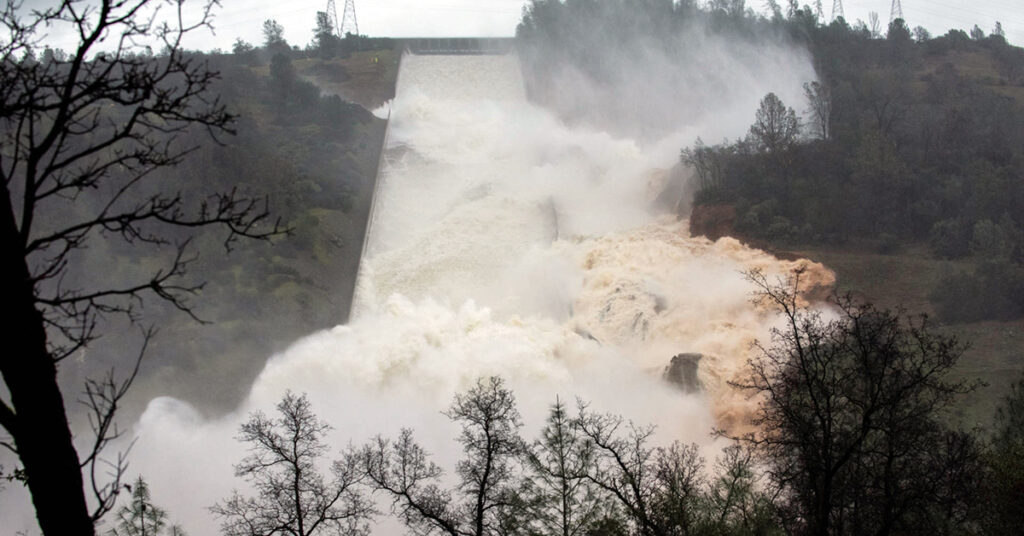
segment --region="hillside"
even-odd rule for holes
[[[394,97],[396,80],[401,52],[395,48],[355,52],[346,58],[336,58],[326,61],[310,58],[295,61],[299,75],[312,82],[326,94],[335,94],[368,110],[375,110]]]
[[[915,315],[924,313],[973,345],[960,364],[961,373],[990,383],[967,399],[961,412],[973,423],[989,422],[995,402],[1024,368],[1021,334],[1024,327],[1024,50],[977,28],[933,37],[897,18],[887,29],[818,18],[812,8],[777,3],[766,17],[735,3],[591,2],[532,2],[516,34],[530,97],[570,122],[592,124],[643,140],[684,129],[697,141],[681,150],[681,163],[693,171],[697,191],[692,210],[680,203],[679,217],[689,217],[691,233],[716,238],[727,234],[780,255],[809,257],[837,271],[839,291],[852,291],[868,300]],[[744,116],[737,103],[750,102],[744,88],[755,82],[768,85]],[[793,92],[793,78],[816,79]],[[733,139],[720,140],[725,122]],[[760,71],[764,62],[778,67]]]
[[[757,149],[738,145],[690,149],[691,164],[699,155],[731,166],[698,195],[691,221],[693,233],[714,235],[729,234],[781,254],[803,256],[824,263],[837,272],[839,291],[851,291],[883,307],[903,308],[907,314],[926,314],[943,325],[942,330],[971,344],[958,369],[964,378],[979,378],[988,385],[966,398],[958,413],[968,423],[989,422],[997,403],[1024,370],[1024,242],[1022,238],[1024,178],[1020,140],[1024,139],[1024,51],[994,36],[979,40],[954,31],[943,37],[915,43],[905,41],[904,56],[893,59],[893,38],[875,40],[852,37],[848,47],[876,59],[838,69],[820,68],[836,78],[824,80],[833,98],[830,141],[813,136],[787,150],[789,161],[780,164],[760,155]],[[817,61],[832,64],[842,52],[823,31],[811,45]],[[748,177],[767,174],[769,187],[754,187]],[[911,69],[896,76],[901,67]],[[807,103],[787,103],[799,108]]]
[[[127,416],[155,396],[168,395],[192,401],[205,411],[231,408],[240,400],[268,357],[303,336],[347,321],[386,121],[373,116],[365,107],[337,97],[338,92],[367,106],[376,106],[393,96],[398,56],[388,48],[327,60],[278,56],[269,60],[259,49],[243,55],[201,55],[222,77],[216,90],[236,118],[236,135],[212,143],[206,142],[179,167],[160,171],[154,182],[170,182],[188,195],[218,188],[266,198],[270,214],[290,229],[290,233],[267,242],[238,242],[226,253],[220,234],[212,229],[194,238],[191,249],[198,259],[189,266],[189,281],[206,283],[193,302],[201,324],[156,299],[142,304],[141,323],[158,327],[132,391]],[[76,391],[83,376],[94,376],[111,367],[121,371],[137,350],[137,332],[114,324],[90,352],[90,356],[64,367],[63,382]],[[141,267],[159,266],[169,252],[97,241],[90,250],[78,277],[88,278],[95,272],[127,279]]]

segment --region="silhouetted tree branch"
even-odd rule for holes
[[[934,333],[925,319],[914,320],[855,301],[849,296],[832,296],[832,315],[804,307],[800,302],[800,272],[795,272],[789,281],[772,281],[757,270],[747,276],[758,288],[758,300],[780,312],[785,325],[773,331],[772,345],[756,345],[760,355],[750,360],[748,376],[732,384],[758,398],[761,404],[751,423],[756,431],[733,437],[750,447],[767,467],[767,477],[777,493],[778,510],[787,529],[806,534],[883,534],[936,531],[934,522],[945,514],[935,509],[944,500],[939,480],[978,455],[975,449],[944,448],[950,439],[939,420],[940,412],[974,386],[964,381],[950,381],[946,377],[966,347],[955,339]]]
[[[356,488],[363,477],[353,452],[332,463],[333,479],[325,479],[316,464],[327,449],[323,436],[331,427],[314,414],[306,397],[288,392],[277,406],[279,417],[274,420],[259,412],[255,413],[242,425],[239,440],[250,444],[250,454],[234,467],[236,475],[244,478],[254,486],[257,496],[247,498],[236,491],[231,497],[210,509],[223,520],[222,531],[229,536],[269,536],[277,534],[308,536],[327,534],[342,536],[360,536],[368,533],[366,522],[375,512],[373,506]]]
[[[460,442],[466,455],[457,465],[458,485],[454,493],[440,488],[437,483],[442,471],[413,439],[411,430],[404,430],[396,442],[378,437],[375,442],[362,448],[360,456],[361,467],[376,491],[383,491],[392,497],[392,511],[398,513],[407,526],[417,534],[443,533],[452,536],[487,536],[507,533],[507,523],[514,520],[509,513],[519,507],[519,500],[512,487],[515,475],[515,466],[523,447],[518,431],[522,425],[513,395],[498,376],[480,380],[466,393],[457,395],[445,415],[461,425]],[[465,499],[461,502],[452,501],[459,494]]]
[[[233,115],[209,91],[218,74],[182,50],[182,39],[191,32],[209,27],[216,0],[206,0],[198,10],[186,8],[184,3],[149,0],[63,0],[48,8],[30,11],[14,0],[0,8],[0,69],[0,164],[4,197],[0,204],[0,248],[8,293],[8,311],[14,319],[3,327],[14,349],[0,358],[0,368],[9,398],[0,402],[0,424],[12,439],[3,445],[17,453],[43,534],[93,535],[93,523],[113,506],[125,461],[122,454],[109,464],[109,482],[97,472],[97,464],[106,464],[100,453],[118,434],[113,418],[138,369],[138,361],[127,378],[87,382],[84,402],[90,412],[95,438],[82,456],[75,450],[57,377],[57,363],[96,340],[99,319],[120,314],[135,322],[135,310],[146,296],[156,297],[191,315],[189,297],[202,287],[182,279],[192,258],[186,251],[188,230],[211,226],[224,228],[226,248],[239,238],[265,239],[283,231],[270,221],[265,200],[249,198],[234,191],[214,193],[194,201],[171,185],[154,183],[153,171],[180,163],[201,143],[187,134],[199,129],[211,136],[232,132]],[[176,247],[167,267],[133,281],[114,281],[93,273],[94,286],[70,282],[81,276],[77,252],[102,236],[134,244]],[[77,36],[78,45],[69,55],[47,54],[38,62],[33,53],[50,27],[66,30]],[[98,505],[91,511],[87,505],[81,467],[85,466]],[[153,57],[149,44],[163,47],[163,54]],[[153,332],[145,331],[143,349]]]

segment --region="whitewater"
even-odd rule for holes
[[[569,125],[527,100],[517,56],[404,56],[350,323],[308,336],[270,359],[236,412],[209,419],[185,401],[168,398],[153,399],[134,428],[129,477],[142,473],[153,488],[153,499],[191,534],[215,534],[219,524],[206,509],[245,484],[231,470],[246,452],[235,439],[239,424],[254,410],[270,411],[286,390],[308,394],[315,412],[334,427],[329,438],[334,453],[378,434],[391,435],[408,426],[441,466],[450,468],[459,455],[453,441],[457,430],[441,413],[453,396],[482,376],[501,375],[515,392],[529,438],[541,425],[554,398],[587,401],[596,411],[610,411],[658,428],[657,442],[681,440],[713,448],[712,427],[740,426],[754,403],[726,385],[750,358],[752,341],[767,340],[777,316],[754,306],[743,272],[755,268],[780,277],[800,267],[815,284],[830,285],[833,277],[825,267],[805,260],[784,261],[727,237],[714,242],[689,235],[687,221],[657,209],[654,202],[680,153],[706,125],[694,125],[656,143],[643,144],[596,129]],[[672,356],[682,353],[701,354],[698,370],[702,391],[686,392],[662,378]],[[786,86],[790,93],[799,93],[799,79]]]

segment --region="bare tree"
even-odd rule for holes
[[[681,162],[692,167],[698,180],[698,185],[701,190],[714,190],[725,186],[724,178],[728,176],[728,163],[730,159],[738,151],[734,147],[725,145],[711,146],[705,145],[702,139],[698,138],[692,148],[685,148],[681,150],[680,157]]]
[[[827,140],[831,138],[831,126],[832,100],[829,87],[825,84],[818,81],[803,84],[805,96],[808,102],[808,107],[807,111],[810,115],[816,135],[823,140]]]
[[[701,475],[704,463],[696,445],[683,445],[677,442],[666,448],[654,448],[648,444],[654,432],[653,427],[641,427],[612,414],[597,414],[590,412],[581,404],[577,419],[583,435],[593,442],[596,456],[588,471],[588,479],[609,496],[620,506],[633,525],[635,533],[647,536],[679,536],[696,534],[706,525],[707,511],[704,507],[705,481]]]
[[[0,360],[7,399],[0,398],[0,425],[11,436],[1,444],[18,455],[41,529],[47,535],[92,535],[95,521],[113,507],[125,459],[104,460],[99,453],[119,433],[113,417],[135,373],[119,380],[112,376],[89,384],[85,401],[93,417],[95,440],[81,457],[74,445],[57,376],[60,362],[95,341],[99,317],[122,314],[132,320],[143,297],[156,297],[191,315],[191,298],[201,287],[183,280],[189,261],[187,231],[214,224],[225,228],[225,246],[239,237],[264,238],[279,231],[276,226],[266,227],[265,201],[243,197],[235,192],[215,193],[192,203],[171,187],[147,183],[152,171],[179,163],[195,148],[182,135],[199,127],[213,134],[230,132],[232,115],[208,92],[217,74],[180,49],[184,35],[209,25],[213,0],[196,9],[184,8],[184,3],[147,0],[64,0],[49,8],[29,11],[13,0],[0,9],[0,87],[0,168],[5,196],[0,204],[0,241],[9,321],[4,323],[4,334],[11,347]],[[101,234],[132,244],[171,247],[176,251],[163,267],[134,281],[104,280],[90,288],[70,283],[80,260],[79,253]],[[38,62],[33,53],[47,28],[68,28],[79,42],[70,55],[48,54]],[[112,480],[92,479],[93,509],[88,506],[81,471],[97,476],[96,466],[113,463]],[[159,5],[173,11],[163,15],[170,23],[157,23],[152,11]],[[164,54],[155,58],[146,53],[149,42],[163,47]],[[166,234],[167,227],[185,230]],[[144,329],[145,341],[153,333]]]
[[[398,439],[393,441],[379,437],[360,451],[360,466],[375,490],[388,494],[392,500],[392,510],[415,534],[427,534],[438,532],[451,536],[461,536],[472,534],[464,527],[465,521],[454,505],[452,492],[440,487],[438,482],[444,471],[429,459],[429,454],[414,440],[411,429],[403,429]]]
[[[763,400],[752,423],[756,431],[735,438],[749,446],[767,466],[767,474],[778,495],[781,515],[789,530],[810,534],[852,533],[881,535],[923,529],[924,514],[936,504],[936,475],[949,473],[950,464],[962,463],[954,456],[940,456],[945,438],[938,414],[972,386],[945,378],[965,348],[957,340],[935,334],[925,320],[903,320],[897,312],[881,311],[842,295],[831,299],[838,318],[826,321],[819,312],[799,306],[800,275],[797,271],[789,282],[771,282],[758,270],[747,274],[759,290],[759,299],[780,311],[786,326],[774,331],[771,346],[759,345],[760,355],[750,361],[750,376],[734,384]]]
[[[609,494],[635,523],[637,532],[646,535],[655,535],[661,532],[653,511],[653,493],[654,479],[651,464],[654,457],[654,449],[647,444],[654,430],[627,423],[619,416],[590,413],[580,402],[578,421],[582,432],[587,439],[593,443],[598,457],[588,472],[588,478],[604,492]],[[624,437],[619,431],[624,428],[629,428]]]
[[[877,38],[881,37],[880,28],[881,30],[881,24],[878,12],[871,11],[873,12],[869,12],[869,26],[870,34],[871,38]]]
[[[751,451],[738,444],[733,444],[726,448],[716,463],[716,472],[708,491],[708,507],[711,517],[710,524],[716,534],[766,534],[774,532],[776,525],[774,507],[769,497],[762,492],[760,482],[762,475],[756,471],[756,462]]]
[[[646,536],[689,536],[713,534],[753,535],[777,533],[779,528],[775,520],[773,504],[758,483],[762,475],[755,470],[755,461],[750,450],[735,444],[725,449],[708,478],[705,461],[696,444],[687,445],[675,442],[666,447],[654,447],[649,444],[654,430],[650,427],[640,427],[613,414],[594,414],[581,404],[577,422],[583,436],[593,442],[595,455],[587,470],[587,478],[610,497],[625,515],[628,533]]]
[[[425,450],[413,441],[411,430],[404,430],[397,441],[391,442],[380,437],[373,443],[363,448],[360,455],[362,468],[376,490],[387,493],[393,499],[392,508],[417,535],[438,532],[452,536],[483,536],[507,533],[506,523],[517,521],[509,512],[519,506],[517,495],[512,487],[515,481],[515,465],[522,450],[522,443],[518,431],[522,425],[513,395],[498,376],[480,380],[466,393],[457,395],[445,415],[461,425],[460,441],[465,456],[457,465],[458,485],[454,491],[445,490],[436,483],[442,474],[442,469],[429,460]],[[453,499],[459,495],[465,500],[458,502]]]
[[[279,417],[274,420],[259,412],[252,414],[247,422],[242,425],[239,440],[250,444],[250,454],[235,467],[236,476],[243,477],[254,486],[257,496],[246,497],[236,491],[231,497],[210,509],[224,520],[221,531],[230,536],[268,536],[275,535],[310,536],[321,534],[356,536],[367,534],[369,530],[366,522],[375,512],[373,506],[356,488],[363,478],[357,466],[355,453],[350,452],[332,464],[333,479],[328,481],[320,472],[317,463],[327,449],[322,437],[331,428],[313,413],[307,398],[288,392],[277,406]]]

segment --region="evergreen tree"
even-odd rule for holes
[[[184,531],[177,525],[168,525],[167,512],[152,503],[149,487],[140,474],[130,487],[131,493],[130,502],[117,511],[117,525],[109,531],[110,536],[157,536],[161,534],[166,534],[170,536],[184,536]]]
[[[541,438],[535,441],[525,452],[528,471],[523,487],[530,514],[540,533],[563,536],[577,536],[589,532],[606,512],[607,506],[592,482],[586,476],[595,461],[594,445],[582,435],[578,423],[569,416],[563,403],[556,399],[550,410],[546,425],[541,432]]]
[[[319,10],[316,15],[316,25],[313,31],[316,46],[319,56],[323,59],[330,59],[336,56],[340,44],[340,40],[335,33],[335,29],[327,13]]]

